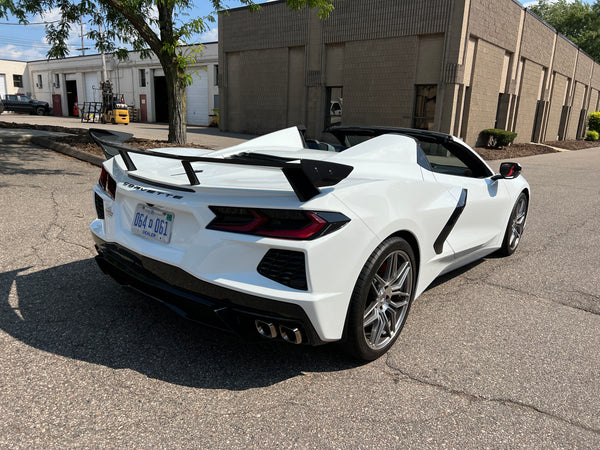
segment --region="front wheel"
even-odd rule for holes
[[[509,256],[513,254],[519,245],[525,226],[528,209],[528,199],[526,194],[523,191],[519,196],[513,208],[505,233],[502,245],[498,252],[504,256]]]
[[[352,294],[348,316],[345,343],[345,349],[352,356],[362,360],[374,360],[387,352],[397,339],[405,323],[414,294],[416,279],[414,252],[409,244],[402,238],[394,237],[386,240],[376,248],[363,267]]]
[[[39,108],[36,108],[36,114],[39,115],[45,115],[46,111],[45,108],[41,107],[37,107]]]

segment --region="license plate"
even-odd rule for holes
[[[132,226],[133,233],[150,239],[166,243],[170,242],[171,235],[174,219],[174,214],[170,212],[160,210],[140,204],[136,208]]]

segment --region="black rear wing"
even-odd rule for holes
[[[335,185],[347,177],[352,171],[354,167],[333,162],[305,159],[284,158],[265,154],[253,153],[242,153],[233,155],[227,158],[217,158],[179,155],[157,151],[140,149],[122,144],[133,135],[129,133],[115,132],[102,129],[90,129],[89,133],[92,138],[102,149],[107,159],[120,155],[124,162],[128,171],[138,170],[129,154],[133,153],[162,158],[180,160],[189,182],[193,186],[201,184],[192,165],[195,162],[252,166],[281,169],[299,200],[305,202],[320,194],[319,187],[325,187]]]

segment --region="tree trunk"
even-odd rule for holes
[[[186,116],[186,88],[184,75],[179,74],[176,61],[169,63],[162,63],[163,70],[165,74],[167,89],[169,128],[168,142],[184,146],[187,142],[187,135],[186,131],[187,127]]]

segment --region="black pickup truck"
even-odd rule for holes
[[[4,111],[13,111],[19,113],[25,113],[41,115],[49,114],[51,110],[48,103],[36,100],[20,94],[13,95],[7,95],[1,100],[0,113]]]

